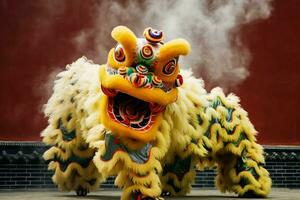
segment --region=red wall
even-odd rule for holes
[[[40,111],[47,98],[49,87],[42,84],[55,69],[63,69],[66,64],[70,63],[85,53],[75,48],[74,44],[70,39],[77,35],[81,29],[91,27],[94,22],[92,16],[93,8],[92,3],[83,3],[83,1],[72,1],[72,4],[67,4],[64,12],[51,13],[35,1],[20,1],[12,0],[8,1],[2,0],[0,4],[0,20],[1,24],[0,37],[0,56],[1,60],[0,67],[0,140],[40,140],[39,133],[46,125],[46,121]],[[252,61],[250,65],[250,76],[241,84],[233,90],[241,99],[243,107],[247,110],[252,121],[260,133],[258,139],[260,143],[269,144],[300,145],[300,138],[297,133],[300,132],[299,117],[300,110],[298,104],[300,97],[300,55],[300,11],[300,1],[296,0],[285,1],[281,0],[276,0],[272,2],[273,8],[272,16],[268,19],[247,26],[242,29],[244,42],[252,54]],[[51,24],[46,22],[51,17]]]
[[[238,89],[236,93],[241,97],[243,106],[246,108],[256,128],[260,133],[258,137],[259,141],[265,144],[300,144],[300,116],[299,118],[300,109],[299,105],[300,95],[299,91],[300,87],[300,14],[299,10],[300,6],[300,1],[294,0],[284,1],[278,0],[273,2],[273,12],[270,19],[254,24],[245,31],[244,37],[252,55],[252,62],[250,66],[250,76]]]

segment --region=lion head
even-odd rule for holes
[[[107,64],[102,66],[100,70],[100,80],[101,88],[104,94],[101,101],[101,121],[106,127],[119,136],[144,142],[149,142],[155,138],[157,129],[161,123],[162,119],[162,115],[167,105],[176,101],[178,94],[178,87],[183,84],[183,80],[180,74],[180,69],[178,61],[180,55],[187,55],[190,50],[189,43],[183,39],[175,39],[165,43],[163,41],[163,32],[150,28],[146,28],[144,32],[144,38],[137,38],[131,30],[123,26],[115,27],[110,35],[118,42],[116,46],[109,51]]]

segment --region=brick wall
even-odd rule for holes
[[[47,166],[41,156],[47,147],[43,144],[38,142],[30,143],[32,142],[0,142],[0,190],[24,189],[47,188],[57,188],[52,182],[51,179],[53,172],[47,170]],[[296,188],[300,188],[300,147],[289,147],[267,146],[265,147],[266,157],[266,167],[270,172],[273,182],[273,187]],[[197,188],[202,187],[214,187],[215,170],[211,169],[202,172],[198,172],[193,187]],[[113,184],[114,178],[110,177],[107,181],[100,186],[106,188],[116,187]]]

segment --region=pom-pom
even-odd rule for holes
[[[148,68],[146,66],[142,65],[137,65],[136,67],[136,71],[140,73],[140,74],[144,74],[148,73]]]
[[[163,37],[163,32],[158,30],[152,29],[150,26],[148,29],[147,27],[144,31],[144,36],[146,39],[148,41],[152,43],[158,43],[162,41]]]
[[[153,54],[154,56],[152,46],[148,44],[147,44],[143,46],[141,50],[141,52],[140,52],[142,57],[147,60],[153,58]]]
[[[175,85],[176,87],[180,87],[183,83],[183,78],[179,73],[175,81]]]
[[[152,79],[152,82],[153,86],[158,87],[160,87],[162,84],[162,80],[156,76],[155,75]]]
[[[148,80],[147,76],[143,75],[144,74],[132,73],[128,78],[128,79],[132,84],[133,86],[138,87],[143,87],[147,85],[149,83]]]
[[[127,73],[127,68],[125,67],[120,67],[118,70],[118,71],[120,75],[125,76]]]

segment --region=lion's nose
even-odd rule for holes
[[[134,87],[146,87],[147,85],[151,85],[149,81],[148,77],[143,74],[137,73],[132,73],[128,78],[131,83]]]
[[[136,67],[136,71],[141,74],[147,74],[149,71],[147,67],[143,65],[137,65]]]

